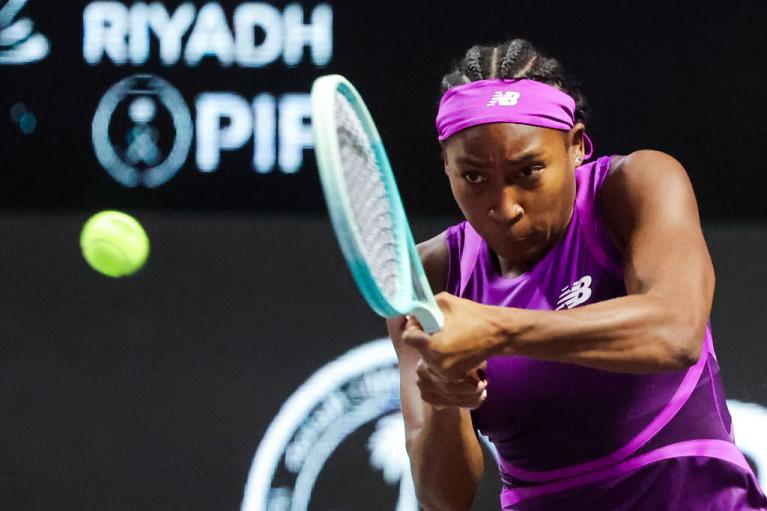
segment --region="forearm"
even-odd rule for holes
[[[698,358],[707,318],[695,318],[690,312],[671,307],[667,301],[649,295],[630,295],[570,310],[560,311],[535,311],[515,309],[496,310],[503,332],[499,337],[498,352],[525,356],[532,358],[570,363],[617,372],[648,373],[678,370],[693,364]]]
[[[415,487],[421,506],[428,511],[464,511],[471,508],[483,471],[483,463],[481,449],[474,431],[469,410],[453,407],[437,410],[428,405],[424,405],[424,422],[417,430],[409,432],[407,444]]]

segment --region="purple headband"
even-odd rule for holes
[[[480,80],[450,88],[441,98],[436,123],[440,142],[461,130],[480,124],[503,122],[531,125],[567,131],[574,126],[575,101],[571,96],[552,86],[534,80],[523,79],[519,80]],[[593,146],[588,136],[584,135],[586,148],[585,160],[593,154]]]

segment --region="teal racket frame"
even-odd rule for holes
[[[435,300],[419,257],[387,154],[372,118],[360,94],[349,81],[340,75],[325,75],[314,81],[311,94],[311,105],[315,152],[321,182],[331,221],[343,254],[360,291],[372,309],[380,315],[386,317],[414,315],[428,333],[442,329],[444,318]],[[374,277],[371,269],[363,254],[361,237],[354,221],[354,215],[344,178],[336,126],[335,106],[337,93],[341,94],[351,105],[368,137],[371,149],[377,161],[385,191],[390,206],[389,211],[395,246],[397,291],[394,297],[387,298]]]

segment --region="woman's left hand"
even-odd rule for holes
[[[443,329],[431,335],[426,334],[414,318],[409,318],[402,336],[404,342],[418,350],[423,360],[431,370],[448,378],[457,378],[484,362],[488,357],[499,352],[503,329],[487,306],[454,296],[444,292],[436,295],[436,300],[445,317]]]

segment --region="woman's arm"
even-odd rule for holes
[[[437,408],[423,401],[420,388],[429,383],[416,373],[421,357],[418,351],[402,342],[405,318],[394,318],[387,321],[387,326],[399,360],[402,410],[405,422],[407,445],[416,492],[421,505],[425,510],[464,511],[469,509],[475,497],[484,468],[482,452],[472,424],[471,416],[468,409],[443,403]],[[447,251],[444,234],[418,246],[428,276],[433,289],[440,291],[444,288],[447,274]],[[411,326],[408,331],[416,328]]]
[[[698,360],[713,297],[714,272],[699,222],[697,205],[689,179],[680,164],[665,154],[653,151],[639,151],[618,161],[599,193],[608,230],[624,254],[624,274],[627,296],[564,311],[534,311],[481,305],[444,294],[438,295],[438,302],[447,315],[443,331],[431,336],[410,331],[402,341],[418,349],[424,359],[436,371],[448,376],[460,374],[494,354],[513,354],[621,372],[649,373],[683,369]]]

